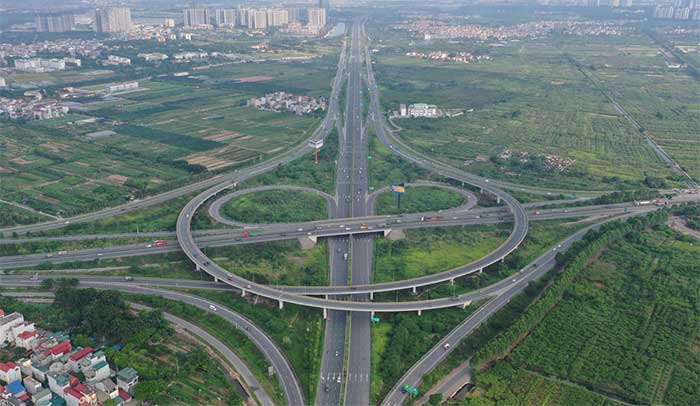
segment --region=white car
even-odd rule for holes
[[[216,306],[212,305],[209,305],[210,310],[214,311],[218,311],[217,310]]]
[[[444,349],[447,350],[450,348],[450,344],[449,343],[445,343],[443,346]]]

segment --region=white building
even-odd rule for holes
[[[132,61],[128,58],[118,56],[114,55],[109,55],[107,61],[109,64],[113,64],[130,65]]]
[[[0,310],[0,342],[11,342],[15,340],[13,332],[13,328],[20,325],[24,323],[24,319],[22,314],[14,312],[7,315],[4,314],[4,311]]]
[[[0,88],[6,87],[7,86],[5,78],[1,77],[0,78]]]
[[[121,92],[138,89],[139,87],[139,82],[134,81],[132,82],[127,82],[108,86],[108,88],[106,89],[108,93],[116,93]]]
[[[322,8],[308,8],[308,25],[311,27],[316,27],[320,29],[326,25],[326,10]]]
[[[22,379],[20,369],[20,367],[13,362],[9,362],[7,363],[0,363],[0,380],[4,381],[7,384]]]
[[[411,117],[423,117],[434,118],[438,116],[437,106],[423,103],[417,103],[409,106],[407,110],[407,115]]]

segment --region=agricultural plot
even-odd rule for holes
[[[588,388],[596,392],[634,403],[657,404],[693,404],[698,397],[697,373],[700,363],[697,304],[700,287],[697,277],[697,260],[700,250],[691,240],[668,229],[631,234],[621,240],[612,241],[609,246],[589,261],[575,283],[569,285],[562,299],[512,353],[509,361],[516,367]]]
[[[637,187],[649,176],[662,178],[669,183],[674,183],[674,174],[658,158],[636,129],[622,117],[596,85],[586,78],[576,67],[574,60],[586,66],[597,62],[586,59],[594,55],[603,55],[600,59],[629,67],[616,72],[616,78],[626,88],[639,88],[639,82],[627,81],[627,76],[641,76],[667,70],[663,56],[650,56],[649,39],[644,40],[646,47],[637,49],[633,46],[643,38],[631,34],[627,37],[551,37],[546,40],[525,40],[486,50],[493,60],[469,64],[442,63],[405,57],[400,50],[383,49],[377,55],[376,69],[385,109],[397,109],[399,104],[422,102],[435,104],[442,108],[464,109],[464,114],[458,117],[437,119],[398,119],[393,121],[404,130],[398,134],[410,144],[422,151],[446,159],[454,165],[482,175],[524,184],[579,189],[607,189]],[[573,163],[562,171],[542,164],[538,157],[544,159],[547,155],[575,159]],[[689,128],[697,121],[689,114],[684,113],[673,117]],[[698,106],[697,101],[690,107],[691,88],[678,97],[687,102],[689,111]],[[506,149],[511,149],[514,157],[498,160],[498,156]],[[646,61],[646,66],[631,68],[639,58]],[[481,44],[466,42],[464,47],[488,48]],[[677,79],[678,84],[689,85],[690,78]],[[666,91],[665,97],[677,97]]]
[[[140,81],[142,91],[125,94],[102,101],[85,105],[86,111],[58,119],[22,124],[9,123],[0,127],[0,172],[3,176],[0,191],[4,199],[21,203],[48,213],[67,216],[90,211],[170,189],[207,176],[212,172],[232,169],[254,163],[280,153],[309,136],[319,123],[321,115],[300,117],[293,114],[266,112],[244,106],[251,96],[260,96],[270,89],[290,91],[287,86],[300,86],[307,82],[307,88],[298,88],[299,94],[324,94],[328,92],[333,70],[329,70],[328,76],[309,74],[306,67],[324,72],[331,59],[327,58],[322,62],[257,64],[229,66],[208,70],[242,78],[256,76],[265,78],[261,81],[242,81],[238,90],[239,81],[232,79],[203,82],[184,78],[158,81]]]

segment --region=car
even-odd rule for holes
[[[555,251],[558,249],[555,247],[551,249],[553,250],[551,251]]]
[[[101,253],[96,254],[99,256],[103,256],[105,254]]]
[[[53,257],[53,254],[48,253],[44,256],[47,258],[49,258]]]
[[[517,279],[512,279],[512,282],[515,283],[517,282]]]
[[[444,349],[447,350],[450,348],[450,344],[449,343],[445,343],[443,346]]]
[[[65,221],[64,224],[70,224],[70,221]]]
[[[535,262],[533,265],[534,268],[537,268],[538,266],[537,262],[536,264]]]
[[[335,352],[335,356],[338,357],[339,355],[339,351],[336,350]]]
[[[148,244],[147,243],[146,248],[151,248],[152,246],[152,244]]]
[[[209,310],[210,309],[213,311],[217,311],[217,310],[216,306],[210,304],[209,306]]]
[[[561,244],[559,244],[558,243],[557,248],[561,248]]]
[[[134,279],[133,277],[129,276],[125,276],[124,280],[127,281],[133,281]]]
[[[324,392],[328,392],[329,391],[329,387],[326,383],[324,386]]]
[[[304,231],[303,228],[298,228],[297,231],[300,232]]]
[[[346,227],[345,230],[345,231],[349,231],[352,229],[350,227]]]
[[[341,384],[342,382],[342,380],[340,376],[338,376],[336,380],[336,383]]]

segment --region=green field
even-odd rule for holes
[[[327,245],[323,240],[310,249],[302,250],[299,246],[298,240],[291,240],[256,244],[204,249],[205,253],[223,267],[234,273],[257,283],[275,285],[325,285],[328,281],[328,254]]]
[[[28,210],[23,209],[6,204],[0,202],[0,226],[8,226],[25,224],[29,224],[42,221],[43,220],[48,220],[49,218],[32,212]]]
[[[477,376],[478,385],[484,391],[476,404],[499,404],[510,399],[519,403],[542,397],[557,400],[556,393],[564,389],[581,394],[580,388],[596,394],[599,403],[602,397],[633,403],[683,405],[694,403],[698,396],[697,371],[700,364],[697,305],[699,286],[695,271],[699,249],[694,239],[678,234],[663,226],[667,213],[660,212],[645,219],[637,219],[628,224],[611,224],[601,233],[578,244],[574,251],[564,256],[565,271],[537,302],[528,309],[519,320],[476,354],[478,368],[483,369]],[[539,384],[532,386],[521,376],[529,376]],[[511,382],[504,386],[505,379],[512,379],[523,383],[516,386]],[[537,389],[543,381],[554,382]]]
[[[670,71],[647,36],[631,33],[621,37],[554,37],[526,40],[487,50],[493,60],[474,64],[441,63],[402,56],[407,47],[408,37],[397,41],[376,54],[376,70],[384,109],[397,109],[400,103],[430,102],[444,108],[464,109],[465,113],[459,117],[435,119],[399,119],[394,122],[403,129],[398,135],[420,151],[446,160],[455,166],[486,176],[524,184],[574,189],[602,190],[639,186],[648,176],[661,178],[669,184],[675,184],[672,172],[659,160],[638,131],[619,114],[601,91],[599,83],[589,80],[575,65],[580,63],[614,94],[618,102],[647,127],[654,137],[669,143],[669,153],[686,163],[700,145],[692,138],[690,129],[698,127],[700,104],[695,96],[698,90],[697,82],[681,71]],[[541,161],[549,155],[576,159],[573,165],[562,171],[550,169]],[[504,148],[511,148],[515,157],[505,160],[496,158]],[[657,119],[655,105],[665,105],[661,112],[665,120]],[[482,44],[465,41],[464,48],[486,47]],[[521,161],[519,153],[529,153],[527,161]],[[672,145],[685,145],[684,150],[673,150]]]
[[[457,207],[466,203],[465,197],[454,191],[432,187],[418,187],[407,187],[405,192],[401,197],[401,208],[397,208],[397,197],[390,192],[386,192],[377,197],[375,208],[375,213],[379,215],[422,212],[442,210]]]
[[[105,100],[84,102],[80,114],[72,114],[62,118],[25,123],[4,122],[0,129],[0,173],[3,178],[0,189],[3,199],[18,202],[48,213],[66,216],[92,211],[174,188],[225,170],[230,170],[255,163],[281,153],[309,136],[319,123],[323,113],[306,116],[262,111],[246,106],[247,100],[275,91],[285,91],[303,95],[321,96],[328,94],[335,64],[331,55],[311,62],[270,62],[255,64],[228,65],[210,69],[201,74],[209,78],[201,80],[165,77],[139,81],[141,90]],[[93,83],[92,88],[103,88],[110,79]],[[245,82],[250,75],[264,77],[261,81]]]
[[[291,190],[268,190],[249,194],[238,197],[226,203],[222,208],[222,214],[231,219],[242,222],[259,224],[268,223],[281,223],[313,221],[328,218],[328,203],[324,198],[314,193]]]

